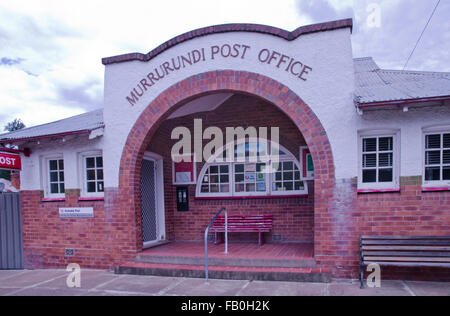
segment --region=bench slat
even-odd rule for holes
[[[450,240],[448,241],[441,241],[419,240],[400,240],[396,241],[392,240],[362,240],[362,245],[415,245],[419,246],[424,245],[435,245],[450,246]]]
[[[389,266],[408,267],[433,267],[450,268],[450,263],[415,263],[395,262],[374,261],[364,261],[365,266],[366,265],[373,264],[377,264],[381,266]]]
[[[362,236],[361,239],[368,240],[450,240],[450,236]]]
[[[390,257],[372,256],[363,257],[365,261],[382,261],[389,262],[393,261],[402,262],[433,262],[446,263],[450,263],[450,258],[439,258],[419,257],[400,257],[402,256],[394,257]]]
[[[428,251],[450,251],[450,247],[436,246],[362,246],[361,249],[364,250],[400,250],[398,251],[407,250]]]
[[[387,252],[383,251],[363,251],[363,255],[364,257],[369,256],[391,256],[412,257],[450,257],[450,252],[413,252],[391,251]]]

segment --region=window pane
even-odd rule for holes
[[[443,139],[443,144],[444,148],[450,148],[450,134],[444,134]]]
[[[229,185],[227,184],[223,185],[221,185],[220,188],[221,192],[226,193],[230,192],[229,191]]]
[[[50,182],[58,182],[58,172],[50,172]]]
[[[227,165],[223,165],[221,166],[220,167],[220,172],[221,174],[225,174],[226,172],[226,175],[229,171],[228,172],[228,167]]]
[[[364,139],[363,140],[363,152],[375,152],[376,150],[377,139],[375,138],[366,138]]]
[[[264,182],[259,182],[261,183],[257,183],[257,191],[260,192],[265,192],[266,190],[266,183]]]
[[[227,175],[223,175],[221,176],[220,177],[220,183],[228,183],[229,181],[229,176]]]
[[[86,158],[86,167],[89,168],[95,168],[95,158]]]
[[[104,192],[104,186],[103,181],[102,183],[101,181],[97,183],[97,192]]]
[[[271,190],[276,191],[281,191],[282,189],[282,184],[278,182],[277,183],[273,183],[273,189]]]
[[[102,168],[103,166],[103,161],[102,157],[96,157],[96,164],[97,168]]]
[[[299,181],[295,182],[295,189],[296,191],[303,190],[304,190],[304,183],[303,181],[297,182]]]
[[[393,166],[393,153],[390,153],[386,154],[380,154],[379,157],[379,166],[382,167],[388,167]]]
[[[64,170],[64,160],[60,160],[58,161],[59,165],[59,170]]]
[[[426,154],[426,165],[432,165],[441,164],[441,152],[439,151],[427,151]]]
[[[379,182],[393,182],[393,169],[380,169],[379,172]]]
[[[441,148],[441,135],[439,134],[437,135],[427,135],[426,138],[426,148],[429,149]]]
[[[444,167],[443,170],[443,180],[450,180],[450,167]]]
[[[293,170],[293,162],[283,162],[283,170]]]
[[[283,180],[293,180],[293,173],[291,172],[284,172],[283,175]]]
[[[235,177],[235,182],[239,183],[240,182],[244,182],[244,174],[236,174]]]
[[[255,184],[253,183],[248,183],[250,184],[246,184],[246,192],[255,192]]]
[[[284,182],[284,184],[285,190],[290,191],[294,190],[293,189],[293,182]]]
[[[367,154],[363,155],[363,168],[372,167],[376,167],[377,165],[377,155],[375,154]]]
[[[201,188],[201,192],[204,193],[208,193],[209,191],[209,186],[207,185],[202,185]]]
[[[438,181],[440,180],[440,176],[441,168],[439,167],[431,167],[425,169],[425,180],[428,181]]]
[[[218,166],[211,166],[210,169],[210,174],[218,174]]]
[[[97,172],[97,179],[99,180],[103,180],[103,169],[98,169]]]
[[[64,172],[59,172],[59,180],[60,182],[64,182]]]
[[[96,179],[95,176],[96,173],[95,170],[87,170],[87,180],[94,180]]]
[[[61,183],[60,186],[60,193],[65,193],[65,188],[64,183]]]
[[[218,179],[219,181],[218,175],[211,175],[210,178],[210,183],[211,183],[215,184],[219,182]]]
[[[56,160],[50,160],[49,163],[50,170],[58,170],[58,161]]]
[[[393,149],[393,138],[391,137],[386,137],[384,138],[380,138],[379,141],[379,151],[392,151]]]
[[[236,164],[235,167],[235,172],[242,173],[244,172],[244,165],[242,164]]]
[[[443,163],[446,164],[450,164],[450,150],[445,150],[443,153]]]
[[[239,184],[235,185],[235,191],[238,192],[244,192],[244,184]]]
[[[51,194],[58,194],[59,192],[59,185],[56,183],[50,185],[50,190]]]
[[[300,180],[300,172],[295,172],[295,180]]]
[[[276,181],[281,181],[282,179],[282,173],[280,172],[276,172],[275,177]]]
[[[92,193],[96,192],[96,183],[94,182],[88,182],[87,185],[87,191],[90,193]]]
[[[363,183],[372,183],[376,182],[376,170],[363,170]]]
[[[272,169],[275,171],[280,171],[282,170],[281,165],[281,163],[273,163],[272,165]]]

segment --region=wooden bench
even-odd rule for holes
[[[234,215],[232,216],[228,216],[228,233],[247,232],[255,232],[259,233],[259,244],[260,246],[264,243],[263,236],[263,232],[270,232],[272,229],[272,223],[273,215]],[[214,241],[216,245],[218,242],[218,233],[225,233],[225,218],[226,217],[222,216],[217,218],[212,227],[210,231],[215,233]]]
[[[362,236],[360,240],[360,276],[361,288],[364,288],[364,267],[371,264],[377,264],[381,266],[414,267],[429,267],[450,268],[450,236],[416,236],[412,237],[386,236]]]

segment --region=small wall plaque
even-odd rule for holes
[[[59,214],[60,218],[93,218],[94,216],[94,212],[92,207],[87,207],[89,208],[60,208],[59,210]]]

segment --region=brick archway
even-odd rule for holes
[[[232,92],[248,94],[261,98],[275,105],[287,115],[296,125],[303,136],[311,152],[315,166],[315,180],[314,211],[316,220],[315,227],[315,248],[320,250],[320,241],[324,241],[325,236],[321,234],[318,227],[320,215],[326,213],[328,208],[327,202],[335,182],[335,172],[331,146],[326,133],[320,121],[310,108],[303,100],[287,87],[280,83],[263,75],[248,72],[228,70],[224,71],[213,71],[192,76],[174,85],[163,92],[145,109],[136,122],[128,136],[121,158],[119,177],[119,201],[114,202],[120,204],[120,213],[130,220],[126,226],[127,230],[126,236],[131,239],[126,242],[130,252],[142,250],[142,232],[140,214],[140,169],[144,153],[161,122],[174,111],[193,98],[216,92]]]

